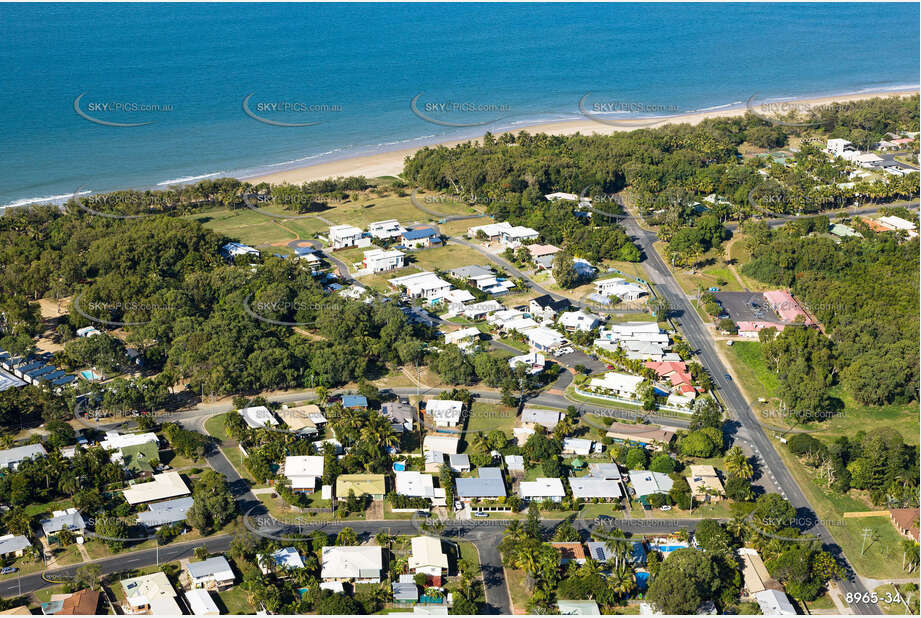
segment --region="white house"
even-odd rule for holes
[[[269,409],[264,406],[255,406],[253,407],[240,408],[239,412],[248,426],[253,429],[264,427],[270,425],[278,425],[279,423]]]
[[[324,475],[324,456],[286,456],[283,466],[283,475],[289,479],[292,491],[296,493],[314,493],[318,479]]]
[[[268,555],[268,560],[273,564],[267,565],[263,564],[267,561],[262,553],[257,555],[257,561],[263,574],[267,575],[274,569],[279,569],[284,571],[288,571],[306,568],[301,556],[295,547],[287,547],[279,549]]]
[[[462,349],[466,349],[471,347],[480,339],[481,331],[473,326],[456,331],[450,332],[444,334],[446,344],[452,344],[456,345]]]
[[[105,435],[105,439],[99,442],[101,448],[108,450],[119,450],[123,448],[142,445],[148,443],[159,444],[157,434],[150,432],[146,433],[120,434],[115,431],[108,431]]]
[[[190,495],[190,490],[178,472],[171,471],[152,476],[153,481],[138,483],[122,490],[124,496],[127,502],[132,505],[158,501]]]
[[[615,296],[625,301],[631,301],[636,300],[648,293],[644,288],[639,285],[628,282],[622,278],[614,278],[610,279],[605,279],[594,282],[595,293],[606,297]]]
[[[171,615],[184,615],[176,600],[177,594],[165,573],[158,571],[154,573],[120,581],[128,607],[134,614]]]
[[[407,230],[395,219],[387,220],[369,223],[368,231],[373,238],[382,239],[389,239],[398,237]]]
[[[434,477],[430,474],[426,474],[416,471],[395,471],[395,491],[398,495],[427,498],[431,499],[435,497]]]
[[[227,560],[222,556],[215,556],[199,562],[189,562],[187,565],[187,572],[194,588],[215,588],[220,589],[232,586],[235,580],[235,576]]]
[[[590,382],[590,387],[613,391],[615,395],[624,398],[631,398],[635,397],[637,387],[645,380],[641,376],[637,376],[615,372],[608,372],[600,378],[592,378]]]
[[[482,319],[495,312],[504,310],[504,306],[499,302],[495,300],[489,300],[469,305],[464,308],[463,313],[466,318],[475,320]]]
[[[854,157],[853,161],[862,167],[869,168],[874,168],[879,163],[880,163],[884,160],[880,157],[872,153],[863,153]]]
[[[566,494],[561,479],[557,478],[538,477],[533,482],[524,481],[520,483],[519,489],[521,497],[526,500],[549,501],[558,503],[562,501]]]
[[[569,481],[571,490],[574,498],[579,499],[602,499],[609,500],[621,498],[623,494],[619,480],[592,477],[591,475],[584,477],[570,477]]]
[[[186,599],[189,607],[193,615],[220,615],[219,609],[207,590],[197,588],[183,593]]]
[[[451,284],[443,280],[431,272],[425,271],[388,280],[390,285],[395,288],[405,287],[407,295],[411,298],[422,298],[433,300],[443,298],[451,289]]]
[[[380,583],[383,564],[383,555],[381,546],[328,546],[322,548],[321,563],[321,579],[334,581],[353,580],[357,583]]]
[[[563,454],[572,454],[586,456],[592,453],[594,443],[591,439],[572,438],[568,437],[563,439],[562,450]]]
[[[564,329],[570,332],[574,331],[585,332],[589,332],[601,323],[600,319],[596,315],[580,310],[564,313],[560,316],[558,322]]]
[[[535,351],[527,354],[513,357],[509,359],[509,365],[513,370],[520,364],[525,366],[527,374],[532,375],[538,374],[544,370],[546,363],[546,359],[543,354]]]
[[[637,497],[640,498],[657,493],[662,494],[666,494],[673,488],[673,480],[666,474],[646,470],[642,471],[630,471],[629,474],[630,483]]]
[[[915,231],[916,227],[915,223],[896,216],[883,216],[876,220],[880,223],[890,229],[897,230],[906,231],[909,237],[913,237],[917,235]]]
[[[849,152],[856,152],[857,150],[850,141],[838,138],[835,138],[827,140],[826,151],[836,156],[844,156],[844,153]]]
[[[360,246],[360,241],[363,234],[362,230],[354,226],[348,225],[338,225],[329,227],[329,240],[332,245],[333,249],[339,249],[354,246]]]
[[[374,249],[369,251],[365,251],[363,263],[364,268],[373,273],[383,272],[396,269],[403,268],[405,264],[405,254],[398,250],[390,250]]]
[[[0,537],[0,557],[14,556],[19,557],[23,555],[25,549],[32,546],[31,542],[23,535],[18,535],[8,534]]]
[[[23,460],[32,459],[48,455],[42,444],[29,444],[0,451],[0,469],[16,469]]]
[[[228,242],[221,248],[220,253],[226,258],[232,259],[239,255],[254,255],[258,256],[260,253],[257,249],[241,243],[235,242]]]
[[[522,412],[520,422],[523,427],[529,428],[533,428],[539,425],[544,427],[551,432],[560,421],[562,417],[562,413],[556,410],[539,409],[535,408],[525,407]]]
[[[433,578],[439,578],[436,583],[440,584],[440,578],[448,573],[449,566],[448,557],[443,551],[440,538],[426,536],[412,537],[411,544],[412,551],[408,563],[408,567],[410,571],[416,574],[422,573]]]
[[[784,592],[772,589],[765,589],[753,595],[761,609],[761,613],[766,616],[779,615],[797,615],[797,613]]]
[[[463,408],[463,402],[451,400],[440,400],[434,399],[426,402],[425,409],[426,413],[430,415],[435,423],[436,427],[456,427],[461,419]]]
[[[452,436],[445,436],[429,434],[423,440],[423,453],[429,453],[434,452],[442,454],[457,454],[458,448],[459,438]]]
[[[540,351],[545,352],[554,350],[562,346],[566,340],[560,333],[544,326],[540,326],[527,330],[524,334],[527,336],[529,344],[534,348]]]
[[[516,247],[525,241],[538,239],[539,233],[534,229],[523,226],[514,226],[507,222],[501,222],[472,227],[468,229],[467,234],[471,238],[476,238],[479,232],[483,232],[489,241],[499,239],[503,245],[511,247]]]

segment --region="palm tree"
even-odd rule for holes
[[[618,567],[626,563],[628,557],[632,552],[632,545],[627,541],[623,539],[612,538],[605,541],[605,548],[612,554],[613,564]]]
[[[480,453],[484,453],[484,454],[489,452],[489,447],[487,438],[481,433],[476,433],[472,441],[472,446],[474,450]]]
[[[318,400],[322,405],[326,404],[328,397],[328,389],[324,386],[321,385],[316,387],[315,392]]]
[[[742,479],[749,480],[753,475],[753,468],[742,450],[740,446],[733,446],[726,454],[724,461],[727,474],[736,476]]]
[[[635,577],[632,568],[628,565],[624,564],[612,570],[608,578],[608,582],[612,589],[618,596],[622,598],[631,592],[635,587]]]

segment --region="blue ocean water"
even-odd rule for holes
[[[591,91],[593,100],[614,103],[599,109],[610,114],[670,113],[744,104],[752,95],[763,101],[919,85],[919,4],[562,4],[309,4],[0,4],[0,70],[4,77],[0,100],[0,205],[85,191],[151,187],[213,175],[245,176],[339,158],[401,148],[548,120],[579,118],[579,100]],[[272,122],[315,123],[308,126],[279,126],[258,121],[243,111],[243,101],[250,93],[249,111]],[[128,127],[96,124],[76,113],[74,100],[82,94],[76,109],[102,122],[150,124]],[[145,111],[134,106],[160,106],[160,111]],[[418,116],[409,106],[416,95]]]

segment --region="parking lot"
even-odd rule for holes
[[[767,301],[761,293],[753,292],[714,292],[714,296],[722,306],[724,310],[734,322],[747,321],[758,321],[767,322],[779,325],[783,323],[770,307]]]

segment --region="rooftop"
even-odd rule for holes
[[[190,490],[178,472],[172,471],[152,476],[153,481],[139,483],[122,490],[126,500],[130,505],[167,499],[190,494]]]

